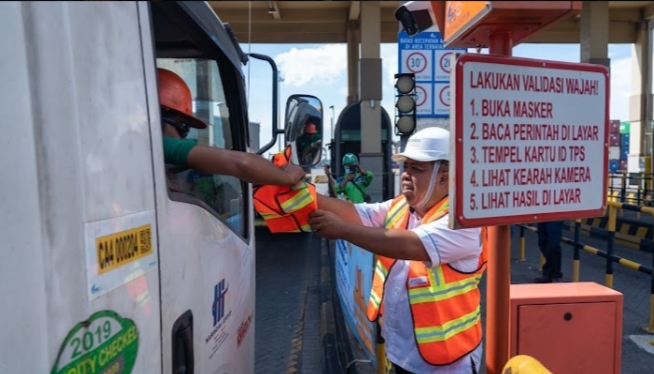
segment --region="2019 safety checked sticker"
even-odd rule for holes
[[[58,357],[50,374],[130,374],[134,366],[138,350],[138,329],[132,320],[122,318],[113,311],[101,311],[95,313],[87,320],[79,323],[71,330],[60,348]]]

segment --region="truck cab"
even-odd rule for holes
[[[247,152],[248,148],[248,115],[242,66],[247,59],[231,34],[206,2],[7,2],[0,4],[2,67],[0,71],[0,111],[6,116],[0,153],[0,238],[0,297],[7,302],[0,310],[2,345],[0,364],[1,373],[254,373],[255,247],[251,186],[231,176],[209,175],[172,168],[164,164],[161,121],[157,85],[157,66],[171,70],[181,76],[193,92],[193,114],[209,124],[206,130],[192,130],[188,136],[199,144]]]

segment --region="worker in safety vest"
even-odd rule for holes
[[[393,363],[396,373],[476,373],[481,364],[482,350],[482,335],[479,282],[485,269],[486,257],[483,243],[486,230],[478,228],[451,230],[448,224],[449,205],[448,192],[450,149],[450,132],[441,128],[426,128],[411,136],[404,152],[392,156],[394,161],[403,162],[404,168],[401,178],[401,195],[385,202],[372,204],[356,204],[324,196],[318,194],[318,209],[310,215],[309,223],[313,231],[327,239],[342,239],[376,254],[377,258],[367,312],[369,321],[377,321],[380,315],[381,331],[386,343],[387,358]]]
[[[342,160],[342,164],[344,171],[343,176],[334,181],[329,172],[329,164],[324,165],[324,170],[330,181],[336,194],[342,193],[350,201],[355,203],[370,202],[371,198],[367,192],[367,188],[372,181],[373,177],[372,171],[364,170],[359,164],[358,159],[353,153],[346,153]]]
[[[202,173],[234,176],[248,183],[278,185],[296,185],[306,174],[300,167],[290,164],[280,168],[258,155],[245,152],[198,145],[193,140],[185,139],[191,128],[202,129],[207,127],[206,123],[193,115],[191,92],[187,85],[180,76],[169,70],[157,68],[158,76],[159,96],[161,108],[164,158],[166,164],[190,168]]]

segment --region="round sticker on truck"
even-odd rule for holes
[[[58,357],[50,374],[131,374],[136,359],[138,350],[138,330],[132,320],[122,318],[113,311],[101,311],[93,314],[88,320],[78,323],[69,333],[60,348]]]

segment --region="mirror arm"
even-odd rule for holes
[[[247,56],[260,60],[268,62],[273,71],[272,94],[272,137],[271,141],[258,150],[257,154],[261,155],[273,147],[276,142],[278,135],[284,133],[284,131],[278,128],[278,92],[279,72],[276,63],[271,57],[262,54],[250,53]]]

